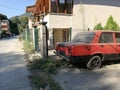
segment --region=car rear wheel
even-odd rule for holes
[[[87,68],[90,70],[97,69],[101,67],[101,60],[100,56],[94,56],[92,57],[91,57],[87,64]]]

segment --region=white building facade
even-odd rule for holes
[[[47,22],[48,35],[50,44],[51,48],[52,47],[56,46],[56,43],[59,42],[67,42],[71,40],[76,34],[77,33],[81,31],[88,30],[88,29],[93,30],[96,24],[101,23],[103,27],[104,26],[105,26],[107,20],[111,14],[116,22],[120,25],[120,15],[119,17],[120,11],[120,2],[119,0],[37,0],[34,8],[37,8],[32,10],[40,14],[37,15],[36,14],[37,20],[38,23],[39,21],[40,23],[41,19],[39,16],[44,13],[45,14],[43,20]],[[37,25],[37,28],[40,28],[40,25]],[[43,1],[43,3],[41,2]],[[29,26],[31,26],[30,24]]]

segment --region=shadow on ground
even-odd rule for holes
[[[62,86],[63,90],[119,90],[120,86],[119,87],[120,79],[120,61],[111,61],[107,62],[103,62],[102,67],[102,68],[95,70],[91,70],[91,71],[86,69],[86,66],[83,64],[74,64],[74,65],[67,63],[65,67],[60,68],[59,73],[56,75],[54,75],[55,80]]]
[[[24,60],[24,56],[23,53],[9,52],[5,53],[0,53],[0,90],[32,90],[28,79],[29,71],[27,69],[26,64]]]

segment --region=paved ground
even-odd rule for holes
[[[59,73],[58,74],[53,76],[55,78],[56,82],[58,82],[61,86],[63,89],[64,90],[120,90],[120,61],[116,61],[112,62],[105,62],[103,63],[103,67],[100,69],[94,70],[92,71],[88,70],[82,66],[78,64],[79,65],[74,65],[74,66],[69,64],[59,69]],[[50,55],[54,55],[52,50],[51,52],[50,50]],[[54,56],[55,58],[57,57],[55,56]]]
[[[118,63],[116,64],[108,65],[107,63],[103,68],[96,70],[90,71],[86,69],[84,69],[80,67],[79,68],[75,66],[69,65],[60,69],[58,74],[56,75],[54,75],[55,80],[62,86],[63,90],[120,90],[120,63]],[[27,77],[28,77],[29,73],[26,67],[26,63],[24,60],[24,55],[21,44],[16,38],[9,38],[11,39],[6,39],[0,40],[0,90],[33,90],[31,86]],[[53,54],[51,51],[50,54]]]
[[[0,90],[33,90],[29,82],[28,77],[29,73],[27,69],[25,60],[24,59],[24,54],[22,49],[22,45],[21,44],[16,37],[12,37],[7,39],[3,39],[1,40],[0,38]]]
[[[90,71],[86,69],[84,69],[80,67],[79,68],[75,66],[71,66],[71,65],[64,68],[62,68],[60,69],[58,74],[54,76],[55,80],[62,86],[63,90],[120,90],[120,63],[117,64],[107,65],[100,69],[96,70]]]

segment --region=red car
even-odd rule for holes
[[[62,42],[57,44],[55,53],[63,58],[68,61],[72,63],[78,62],[76,63],[80,63],[79,62],[85,63],[88,69],[93,69],[100,68],[102,63],[102,61],[109,60],[107,61],[114,60],[120,60],[120,32],[111,31],[105,30],[107,31],[99,30],[97,31],[91,31],[81,32],[76,35],[71,42]]]

